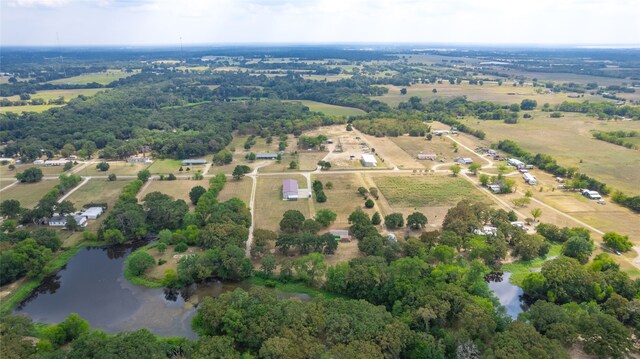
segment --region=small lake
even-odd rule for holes
[[[523,299],[523,292],[521,288],[508,282],[512,274],[508,272],[504,272],[502,275],[496,274],[492,274],[489,278],[488,285],[490,289],[498,299],[501,305],[503,305],[506,309],[508,314],[513,318],[517,318],[518,314],[524,311],[526,307],[526,305]]]
[[[15,313],[26,314],[35,321],[50,324],[62,322],[70,313],[77,313],[89,322],[92,328],[99,329],[109,333],[134,330],[145,328],[160,336],[180,336],[193,339],[198,336],[191,328],[191,322],[196,312],[196,306],[204,296],[216,297],[225,292],[241,287],[248,289],[249,285],[227,284],[215,281],[172,291],[161,288],[148,288],[131,284],[123,277],[123,268],[125,257],[141,244],[104,248],[83,248],[57,273],[48,277],[15,309]],[[282,293],[280,297],[295,297],[302,300],[310,300],[306,294]]]

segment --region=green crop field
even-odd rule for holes
[[[442,175],[429,175],[427,176],[379,176],[373,177],[375,182],[391,207],[416,207],[439,206],[452,206],[463,199],[486,201],[486,197],[479,192],[472,184],[462,178]]]
[[[121,70],[110,69],[104,72],[83,74],[78,76],[71,77],[54,80],[47,82],[53,84],[61,84],[82,85],[94,82],[104,85],[106,85],[121,78],[127,77],[132,75],[137,72],[128,73]]]
[[[350,107],[333,105],[320,102],[305,100],[296,101],[294,102],[299,102],[308,107],[312,111],[321,112],[327,115],[338,116],[350,116],[363,115],[367,113],[361,109]]]
[[[640,151],[631,150],[617,145],[594,139],[590,130],[610,131],[623,130],[640,130],[640,121],[600,121],[582,114],[572,113],[564,113],[562,118],[550,118],[548,113],[533,111],[533,120],[521,119],[519,123],[514,125],[505,124],[501,121],[481,121],[469,118],[463,121],[470,126],[485,131],[487,135],[485,144],[505,139],[511,139],[521,145],[524,149],[533,153],[542,153],[551,155],[558,160],[559,164],[567,167],[576,166],[582,172],[630,194],[640,194],[640,188],[637,184],[640,177]]]

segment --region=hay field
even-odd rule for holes
[[[136,71],[129,73],[125,72],[121,70],[113,69],[109,69],[103,72],[82,74],[83,75],[53,80],[46,83],[55,84],[61,84],[82,85],[94,82],[104,85],[106,85],[121,78],[129,77],[129,76],[133,75],[138,72]]]
[[[371,216],[375,213],[375,209],[366,209],[364,206],[364,198],[356,191],[360,187],[369,188],[363,180],[360,174],[343,174],[339,173],[328,173],[312,176],[312,180],[320,180],[325,187],[324,191],[327,197],[327,201],[323,203],[314,202],[316,212],[323,209],[329,209],[337,213],[337,219],[331,227],[331,229],[345,229],[349,227],[348,217],[356,208],[360,208]],[[326,187],[327,182],[332,182],[332,190]]]
[[[543,153],[551,155],[558,160],[559,164],[567,167],[576,166],[580,171],[627,193],[636,195],[640,194],[640,188],[638,180],[640,176],[640,152],[594,139],[591,134],[591,130],[611,131],[620,130],[640,130],[640,121],[601,121],[578,113],[563,113],[564,117],[554,119],[549,117],[548,113],[534,111],[533,119],[522,119],[518,124],[509,125],[499,121],[482,121],[475,119],[468,119],[462,120],[474,128],[481,129],[487,133],[485,144],[504,139],[512,139],[522,146],[525,150],[535,153]]]
[[[80,209],[84,205],[91,202],[98,203],[106,202],[110,208],[114,205],[123,187],[131,180],[125,180],[109,181],[102,179],[91,179],[85,184],[70,195],[67,199],[74,203],[77,209]]]
[[[60,182],[57,180],[43,180],[36,183],[21,183],[1,192],[0,193],[0,197],[2,201],[12,199],[20,201],[21,207],[30,209],[34,207],[42,197],[56,185]]]
[[[406,87],[407,91],[406,95],[399,94],[403,86],[384,85],[389,89],[388,93],[382,96],[373,96],[372,99],[376,99],[395,107],[401,102],[407,102],[411,96],[416,96],[420,98],[425,102],[431,101],[435,99],[450,99],[456,97],[466,96],[471,101],[489,101],[504,104],[520,103],[524,98],[534,99],[541,105],[544,103],[556,104],[565,101],[581,101],[585,100],[594,101],[603,101],[604,99],[600,96],[593,96],[586,93],[584,98],[576,99],[568,98],[566,93],[548,94],[539,94],[534,91],[538,88],[528,85],[514,87],[505,81],[501,87],[495,82],[485,82],[483,86],[477,85],[470,85],[465,82],[459,85],[452,85],[447,82],[440,84],[416,84]],[[431,91],[435,88],[438,91],[435,94]]]
[[[236,180],[229,178],[228,179],[224,186],[223,190],[219,193],[218,198],[219,201],[222,202],[226,201],[234,197],[238,198],[244,201],[247,205],[249,204],[252,187],[252,182],[253,182],[251,178],[244,178],[240,180]],[[203,187],[207,188],[206,186]]]
[[[164,181],[154,180],[140,193],[138,198],[143,198],[148,194],[157,191],[168,195],[176,199],[183,199],[188,205],[192,206],[191,202],[189,198],[189,193],[193,187],[200,186],[204,187],[206,189],[208,188],[208,184],[207,180],[200,180],[200,181],[184,179],[180,179],[172,181]]]
[[[139,163],[128,163],[124,161],[109,161],[109,170],[103,172],[96,169],[97,163],[87,165],[86,167],[76,173],[77,175],[86,176],[107,176],[110,174],[115,174],[118,176],[123,175],[135,176],[140,171],[144,169],[149,167],[149,164]]]
[[[291,101],[294,102],[298,102],[305,106],[309,107],[310,111],[321,112],[327,115],[336,116],[352,116],[363,115],[367,113],[360,109],[352,107],[333,105],[315,101],[305,100],[300,101]]]

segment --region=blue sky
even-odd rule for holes
[[[42,0],[0,0],[0,42],[4,45],[135,45],[178,44],[181,38],[187,44],[260,43],[337,43],[341,42],[402,43],[538,44],[543,45],[572,44],[640,44],[640,4],[637,0],[361,0]]]

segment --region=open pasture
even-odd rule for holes
[[[313,175],[312,180],[320,180],[324,186],[324,191],[327,197],[327,201],[323,203],[314,202],[316,212],[323,209],[329,209],[337,213],[337,219],[331,227],[331,229],[344,229],[349,228],[348,217],[356,208],[360,208],[371,216],[375,213],[375,209],[366,209],[364,206],[364,200],[357,190],[360,187],[369,188],[359,174],[354,174],[328,173],[330,174]],[[326,185],[328,182],[332,182],[332,188],[328,189]]]
[[[184,179],[178,179],[173,181],[166,181],[152,180],[149,185],[145,187],[143,191],[140,193],[139,198],[143,198],[148,194],[156,191],[170,196],[177,200],[177,199],[181,199],[191,206],[192,205],[189,197],[189,193],[193,187],[200,186],[204,187],[206,189],[208,188],[208,184],[207,180],[200,180],[200,181]]]
[[[56,84],[82,85],[95,82],[102,85],[106,85],[121,78],[129,77],[129,76],[133,75],[138,72],[136,71],[129,73],[124,71],[116,69],[109,69],[103,72],[89,73],[71,77],[58,79],[47,82],[47,83]]]
[[[442,84],[416,84],[405,87],[401,86],[385,85],[390,91],[382,96],[373,96],[372,99],[376,99],[395,107],[401,102],[407,102],[411,96],[416,96],[421,98],[423,102],[427,102],[437,99],[442,99],[447,100],[457,97],[466,96],[469,101],[489,101],[504,104],[520,103],[524,99],[534,99],[541,105],[544,103],[556,104],[566,101],[581,101],[585,100],[594,101],[602,101],[603,97],[585,94],[585,97],[577,99],[567,97],[566,93],[543,94],[535,92],[541,87],[535,87],[528,85],[515,87],[506,82],[500,87],[497,82],[485,82],[482,86],[478,85],[470,85],[465,82],[459,85],[452,85],[447,82]],[[407,94],[403,95],[399,92],[403,88],[407,88]],[[437,89],[437,93],[432,93],[433,89]]]
[[[149,164],[139,163],[128,163],[124,161],[109,161],[109,170],[105,171],[100,171],[96,168],[97,162],[89,164],[84,168],[76,173],[77,175],[86,176],[107,176],[110,174],[115,174],[118,176],[135,176],[140,171],[144,169],[149,167]]]
[[[254,212],[255,224],[255,228],[259,228],[273,230],[279,230],[279,223],[282,218],[283,213],[288,210],[298,210],[304,214],[305,218],[309,218],[309,205],[308,201],[313,199],[301,199],[297,201],[286,201],[282,200],[282,181],[285,179],[296,179],[300,188],[307,188],[306,179],[300,175],[291,175],[289,176],[258,176]]]
[[[25,164],[16,164],[14,170],[9,170],[7,166],[0,166],[0,177],[6,178],[10,177],[15,178],[16,174],[19,173],[24,172],[26,169],[34,167],[38,168],[42,171],[44,176],[57,176],[63,172],[63,166],[53,166],[35,165],[31,163]]]
[[[187,171],[180,172],[179,169],[182,165],[182,160],[166,159],[153,159],[154,163],[148,167],[149,171],[153,174],[187,174]],[[186,167],[190,167],[191,170],[188,172],[194,172],[205,167],[202,165],[197,166],[183,166],[183,170],[186,170]],[[211,159],[206,159],[209,161]]]
[[[505,124],[501,121],[483,121],[469,118],[462,121],[474,128],[486,131],[487,139],[483,141],[485,145],[505,139],[513,140],[526,150],[533,153],[542,153],[550,155],[557,159],[559,164],[568,167],[576,166],[582,172],[606,183],[614,188],[619,189],[626,193],[636,195],[640,194],[640,187],[637,182],[640,177],[640,151],[632,150],[602,141],[594,139],[590,130],[612,131],[619,130],[640,130],[640,121],[600,121],[582,114],[572,113],[564,113],[562,118],[550,118],[548,113],[534,111],[532,119],[521,119],[519,123],[514,125]]]
[[[298,102],[305,106],[309,107],[310,111],[321,112],[327,115],[334,116],[352,116],[363,115],[367,113],[360,109],[351,107],[334,105],[315,101],[302,100],[300,101],[291,101],[294,102]]]
[[[82,208],[82,206],[88,203],[107,203],[110,209],[114,205],[124,186],[131,181],[125,180],[110,181],[103,179],[92,179],[72,193],[67,199],[74,203],[74,204],[78,210]]]
[[[6,106],[0,107],[0,113],[15,113],[20,114],[24,112],[34,112],[38,113],[46,111],[52,108],[61,107],[64,105],[27,105],[25,106]]]
[[[2,201],[12,199],[17,200],[21,203],[21,207],[30,209],[36,206],[39,200],[56,185],[60,182],[57,180],[43,180],[36,183],[20,183],[0,192],[0,197]]]
[[[218,196],[218,201],[223,202],[235,197],[240,199],[244,201],[247,205],[249,204],[252,187],[253,180],[250,178],[244,178],[240,180],[235,180],[229,177],[222,190]],[[207,188],[206,186],[203,187]]]

